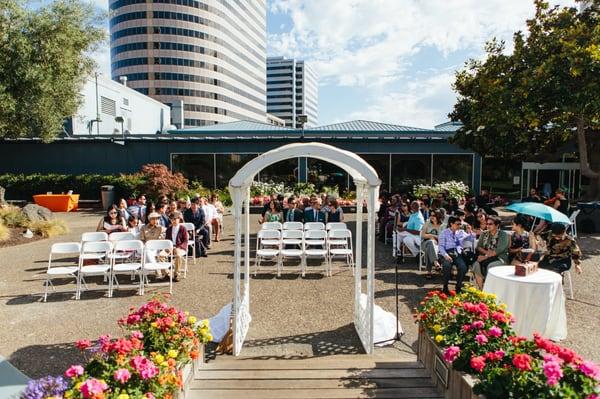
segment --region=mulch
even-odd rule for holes
[[[9,228],[10,234],[10,238],[6,240],[0,242],[0,248],[10,247],[22,244],[28,243],[42,239],[43,237],[39,235],[35,235],[31,238],[27,238],[23,237],[24,229],[22,228]]]

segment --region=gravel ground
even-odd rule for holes
[[[81,210],[77,213],[61,214],[71,229],[67,236],[0,249],[0,320],[4,321],[0,334],[0,353],[26,374],[35,377],[50,373],[60,373],[73,362],[82,360],[73,345],[74,341],[81,338],[96,339],[101,333],[120,334],[116,320],[127,312],[130,307],[140,305],[155,292],[167,292],[165,286],[147,290],[145,297],[138,297],[133,290],[118,290],[113,298],[108,298],[99,278],[90,284],[93,291],[83,293],[80,302],[73,299],[74,284],[67,280],[56,286],[59,293],[52,294],[46,303],[41,302],[42,284],[50,243],[58,241],[78,240],[82,232],[93,230],[100,216],[98,212]],[[265,270],[251,280],[251,313],[253,318],[243,353],[245,357],[266,358],[292,358],[340,354],[361,353],[362,349],[353,327],[353,278],[347,270],[325,279],[320,273],[310,273],[303,279],[291,270],[277,279],[274,273]],[[226,216],[224,240],[214,244],[208,258],[199,258],[197,264],[190,264],[188,278],[175,285],[172,303],[200,317],[210,317],[233,298],[232,264],[233,246],[231,216]],[[567,301],[569,337],[564,343],[588,358],[600,362],[600,320],[597,287],[600,282],[600,236],[580,238],[580,243],[586,257],[583,263],[584,275],[573,275],[576,299]],[[439,287],[440,280],[427,281],[417,271],[416,263],[412,261],[399,266],[400,319],[406,335],[394,347],[378,348],[374,356],[399,357],[413,352],[418,331],[412,321],[411,310],[429,289]],[[394,263],[389,246],[378,243],[376,250],[376,304],[394,313]]]

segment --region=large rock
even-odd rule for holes
[[[52,212],[47,208],[34,204],[29,204],[22,208],[22,213],[26,216],[29,221],[34,222],[44,220],[52,220],[53,216]]]

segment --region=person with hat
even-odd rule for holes
[[[147,217],[148,223],[143,226],[140,230],[140,240],[145,243],[151,240],[155,240],[164,239],[166,229],[158,223],[161,217],[160,213],[155,212],[151,212]],[[152,263],[156,262],[156,251],[146,250],[146,261]]]
[[[169,214],[170,224],[166,231],[166,239],[173,241],[173,250],[172,255],[174,259],[174,269],[173,282],[179,282],[179,271],[183,262],[183,258],[186,256],[188,249],[188,233],[186,227],[181,223],[182,217],[181,212],[176,210]]]

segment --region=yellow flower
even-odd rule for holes
[[[73,392],[70,390],[69,390],[65,392],[63,396],[64,396],[64,398],[68,399],[72,397],[73,396]]]
[[[165,367],[165,368],[169,366],[168,362],[164,361],[162,362],[160,362],[160,366]]]
[[[178,355],[178,351],[173,349],[172,349],[168,351],[167,356],[170,358],[176,358]]]
[[[476,291],[478,290],[474,287],[472,286],[470,286],[467,290],[472,293],[478,292]]]
[[[492,293],[488,294],[488,297],[492,299],[496,299],[497,297],[497,295]]]
[[[437,333],[441,330],[441,326],[438,324],[437,324],[432,327],[435,333]]]
[[[205,319],[201,321],[202,326],[205,326],[207,329],[209,326],[209,320],[207,319]]]
[[[439,343],[444,340],[444,336],[442,335],[437,335],[435,336],[435,340],[438,344]]]
[[[213,337],[210,333],[206,335],[206,337],[208,341],[212,341],[213,339]]]
[[[192,316],[191,315],[188,319],[188,323],[191,325],[194,325],[196,323],[197,319],[196,317]]]
[[[122,394],[121,394],[116,398],[119,399],[128,399],[131,397],[128,394],[124,393]]]
[[[82,380],[81,382],[78,382],[75,386],[75,388],[79,390],[80,388],[83,384]]]
[[[157,328],[158,325],[157,322],[152,322],[151,325],[152,327]]]
[[[499,305],[500,309],[505,310],[506,310],[507,306],[505,303],[502,303]]]
[[[160,354],[156,354],[154,358],[155,362],[160,364],[160,363],[164,362],[164,356]]]

